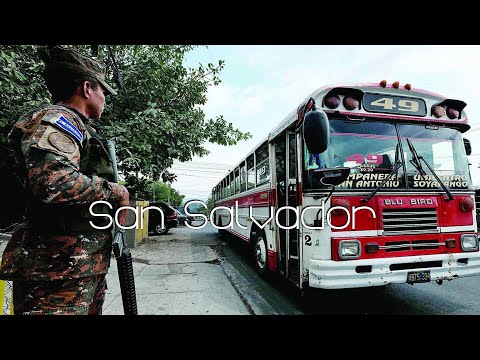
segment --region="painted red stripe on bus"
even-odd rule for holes
[[[247,237],[229,228],[225,229],[225,230],[240,238],[245,241],[250,242],[250,238]]]
[[[239,207],[260,206],[268,206],[270,202],[269,201],[269,190],[265,190],[260,192],[250,194],[232,199],[222,201],[218,202],[217,206],[228,206],[226,207],[235,206],[237,200]]]

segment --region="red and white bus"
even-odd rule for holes
[[[259,273],[278,272],[301,288],[308,286],[325,289],[382,286],[393,283],[416,283],[434,281],[440,284],[446,280],[480,274],[480,258],[475,211],[474,193],[467,156],[471,151],[470,143],[461,135],[469,129],[464,102],[396,82],[390,85],[384,80],[379,83],[350,84],[322,87],[311,94],[275,128],[262,142],[243,158],[235,167],[213,190],[212,196],[218,209],[211,215],[216,225],[250,244]]]

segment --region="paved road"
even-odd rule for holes
[[[253,313],[258,314],[452,314],[456,315],[465,314],[480,314],[480,276],[469,277],[445,282],[441,285],[433,283],[411,285],[407,284],[400,284],[390,285],[383,289],[374,288],[339,290],[329,291],[316,289],[306,298],[302,298],[298,292],[283,279],[275,278],[266,281],[257,275],[250,260],[248,248],[242,244],[242,239],[230,238],[222,243],[222,265],[230,279],[243,296]],[[215,236],[216,230],[210,225],[201,233],[192,235],[194,239],[198,236]]]
[[[317,289],[307,297],[301,297],[297,289],[290,285],[285,279],[275,277],[265,280],[256,274],[248,249],[240,239],[232,238],[222,241],[218,238],[216,230],[209,223],[203,230],[193,230],[183,227],[172,230],[170,235],[150,239],[147,243],[131,251],[140,260],[135,263],[137,294],[140,300],[145,297],[139,308],[139,313],[150,314],[208,314],[284,314],[288,315],[317,314],[434,314],[468,315],[480,314],[480,276],[469,277],[447,282],[440,286],[434,283],[412,285],[404,284],[389,285],[383,290],[374,288],[328,291]],[[105,305],[105,313],[119,314],[123,313],[119,296],[119,292],[114,265],[111,270],[109,288]]]

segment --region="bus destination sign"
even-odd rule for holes
[[[399,96],[388,94],[367,93],[364,94],[363,102],[365,110],[369,112],[375,112],[396,114],[418,116],[426,116],[427,112],[424,99]]]

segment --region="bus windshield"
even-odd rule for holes
[[[436,191],[440,188],[437,181],[427,166],[423,166],[425,174],[421,174],[415,166],[410,163],[412,156],[406,140],[408,138],[412,143],[420,156],[424,158],[443,182],[451,189],[472,189],[467,159],[460,131],[450,128],[412,124],[396,124],[378,121],[355,121],[335,119],[330,119],[330,143],[327,151],[321,154],[311,154],[305,149],[305,159],[306,189],[323,188],[321,184],[316,183],[313,174],[315,170],[320,168],[351,167],[350,177],[337,189],[375,189],[391,173],[396,161],[400,161],[404,164],[384,185],[381,190],[385,191],[410,189],[415,190],[421,190],[430,189]],[[401,137],[401,147],[399,141]]]
[[[414,125],[399,125],[399,134],[401,138],[407,172],[408,186],[413,189],[438,188],[438,182],[428,169],[427,167],[423,166],[426,174],[423,177],[411,162],[412,158],[412,154],[406,141],[407,138],[411,141],[417,153],[431,166],[442,182],[452,190],[459,189],[471,189],[472,187],[468,164],[468,160],[465,153],[463,141],[460,132],[454,129],[434,126]]]

